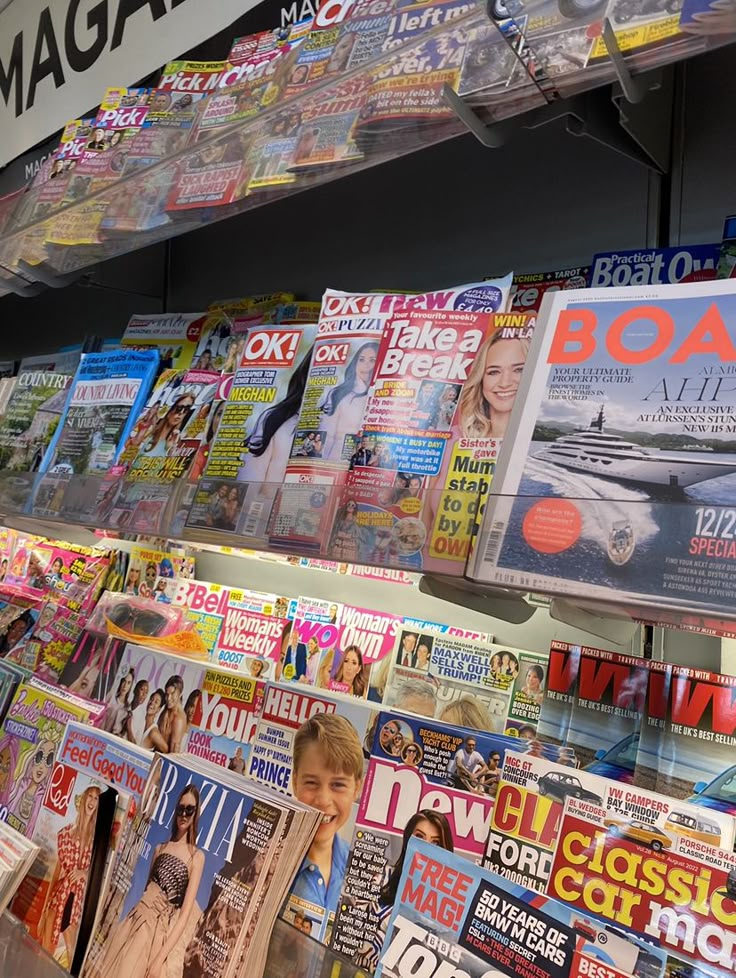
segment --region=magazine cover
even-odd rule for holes
[[[41,615],[44,606],[43,599],[13,593],[9,590],[0,590],[0,656],[19,665],[26,656],[26,650]]]
[[[110,565],[110,551],[50,540],[29,534],[18,534],[12,558],[5,575],[5,584],[17,595],[41,601],[51,599],[63,606],[79,612],[90,612],[94,607],[106,580]]]
[[[272,678],[278,667],[291,630],[291,620],[288,616],[288,599],[275,594],[193,580],[159,578],[154,589],[155,600],[183,607],[187,616],[194,624],[208,650],[210,662],[219,668],[249,675],[255,678]]]
[[[225,62],[173,61],[165,66],[157,86],[151,94],[149,108],[142,126],[133,135],[127,146],[122,175],[126,176],[149,167],[179,152],[188,141],[199,101],[216,89],[225,67]],[[168,223],[170,219],[164,210],[173,173],[171,167],[157,167],[147,177],[145,190],[132,196],[123,188],[112,195],[100,225],[100,236],[104,238],[133,232],[154,230]]]
[[[85,628],[59,676],[58,685],[67,689],[71,692],[100,702],[105,702],[113,689],[119,666],[126,643],[120,639],[97,633]]]
[[[41,464],[40,471],[52,475],[67,476],[89,474],[104,474],[114,464],[131,428],[147,397],[157,369],[159,360],[157,351],[130,351],[85,354],[69,389],[67,404]]]
[[[372,447],[360,438],[386,321],[402,313],[441,310],[493,311],[506,305],[511,278],[497,282],[472,284],[420,295],[396,295],[376,293],[354,294],[328,290],[323,297],[317,336],[282,491],[272,511],[269,532],[270,544],[284,548],[295,542],[317,551],[329,544],[332,552],[321,554],[338,560],[357,561],[363,529],[356,524],[357,506],[354,500],[341,500],[342,488],[351,469],[373,458]],[[419,518],[405,516],[406,539],[402,545],[407,555],[416,553],[417,547],[410,548],[414,538],[427,535]],[[432,359],[436,337],[431,328],[416,339],[424,345],[417,348],[416,356]],[[387,560],[373,559],[367,562],[385,564]]]
[[[67,723],[72,720],[87,722],[94,704],[85,709],[80,701],[73,702],[65,697],[63,689],[55,696],[48,687],[23,682],[19,685],[0,729],[0,739],[5,760],[3,767],[4,783],[0,789],[0,819],[28,837],[32,836],[51,773]]]
[[[46,600],[20,657],[20,663],[46,682],[53,684],[58,683],[59,677],[77,645],[86,621],[85,617],[51,600]]]
[[[170,313],[139,315],[132,316],[127,325],[120,345],[141,348],[157,348],[160,354],[159,373],[167,369],[185,370],[191,367],[195,351],[201,335],[205,314],[200,313]]]
[[[534,318],[519,314],[429,310],[395,314],[385,326],[361,431],[363,451],[348,473],[337,518],[345,522],[357,505],[353,522],[358,526],[357,551],[352,557],[368,562],[455,573],[465,563],[492,475],[497,449],[512,407],[534,327]],[[351,559],[343,545],[343,529],[338,521],[328,545],[341,559]],[[486,308],[498,308],[503,299],[502,289],[489,285],[485,292]]]
[[[19,471],[37,471],[56,426],[59,421],[67,400],[67,390],[80,361],[80,352],[23,358],[19,366],[17,382],[11,395],[5,412],[0,421],[0,463],[3,469]]]
[[[219,374],[212,370],[191,369],[186,371],[176,371],[166,375],[166,381],[156,387],[154,397],[149,400],[144,413],[145,423],[141,420],[136,426],[138,450],[126,474],[126,480],[130,482],[143,481],[170,483],[184,477],[206,433],[209,416],[218,388]]]
[[[621,835],[648,828],[649,836],[642,834],[639,840],[655,850],[680,845],[706,843],[711,846],[731,847],[734,834],[733,818],[720,813],[713,814],[667,796],[610,780],[582,770],[573,770],[530,752],[525,755],[509,752],[504,761],[483,862],[485,867],[521,885],[544,892],[548,882],[553,856],[562,837],[561,822],[564,803],[568,797],[605,809],[598,827],[605,832],[604,822]]]
[[[510,647],[466,640],[446,634],[438,635],[404,627],[398,633],[392,657],[393,667],[383,693],[383,702],[392,708],[418,712],[455,725],[518,737],[528,740],[536,737],[541,704],[544,698],[548,656]]]
[[[99,723],[101,729],[150,750],[154,749],[162,753],[173,753],[184,750],[197,706],[201,706],[203,680],[207,665],[128,643],[122,654],[112,686],[104,702],[105,708]]]
[[[324,812],[325,817],[294,881],[282,914],[287,921],[308,931],[315,939],[327,943],[342,884],[365,772],[366,739],[371,739],[372,723],[376,715],[368,704],[321,692],[293,689],[269,684],[250,759],[249,776]]]
[[[444,0],[427,5],[411,0],[399,0],[392,7],[391,23],[383,46],[384,52],[405,46],[407,50],[399,50],[388,71],[380,73],[368,88],[365,107],[358,122],[355,139],[361,147],[388,132],[445,121],[451,117],[451,111],[442,96],[443,84],[458,90],[468,33],[460,27],[455,31],[449,29],[439,37],[431,37],[419,46],[417,42],[428,29],[461,17],[472,10],[472,6],[463,0]]]
[[[65,197],[77,162],[82,158],[92,134],[95,118],[71,120],[65,128],[59,146],[50,159],[48,167],[44,172],[46,179],[37,186],[33,186],[28,196],[24,211],[29,221],[38,220],[59,206]]]
[[[674,665],[654,680],[654,690],[649,696],[647,706],[652,712],[649,724],[654,732],[643,744],[637,756],[637,776],[641,775],[647,784],[654,780],[656,789],[675,798],[682,798],[710,810],[704,816],[716,811],[736,816],[736,796],[733,785],[736,772],[733,749],[736,744],[732,720],[731,707],[736,687],[736,677]]]
[[[33,836],[39,848],[38,857],[18,892],[13,909],[42,947],[70,970],[76,951],[83,953],[89,931],[81,926],[87,888],[96,901],[99,896],[106,866],[109,862],[118,838],[112,834],[119,792],[123,792],[130,803],[139,804],[150,765],[150,756],[126,743],[92,728],[70,722],[66,729]]]
[[[205,215],[214,207],[225,208],[235,204],[249,192],[251,180],[260,155],[253,152],[255,131],[246,131],[233,125],[256,116],[260,108],[272,105],[278,100],[286,77],[286,68],[291,54],[310,29],[308,20],[282,29],[264,31],[235,40],[217,90],[199,105],[195,120],[192,139],[202,144],[200,152],[190,153],[178,168],[166,205],[170,217],[185,216],[194,208]],[[273,138],[285,135],[276,121],[272,120],[266,125]],[[293,118],[295,128],[301,119],[298,112],[284,114],[283,121]],[[216,138],[220,130],[227,130],[222,137]]]
[[[594,916],[570,907],[567,901],[551,899],[507,881],[468,862],[450,848],[419,836],[408,840],[390,906],[385,907],[385,949],[376,974],[377,978],[403,978],[419,959],[429,974],[451,973],[472,976],[493,974],[510,978],[581,978],[586,975],[605,975],[611,978],[634,974],[638,978],[663,978],[666,959],[665,952],[631,933],[608,927]]]
[[[395,871],[411,835],[429,838],[445,848],[451,848],[473,862],[480,862],[483,853],[505,748],[505,738],[398,713],[378,714],[373,744],[330,945],[362,968],[375,969],[383,937],[382,920],[387,893],[398,881]]]
[[[74,168],[71,178],[68,182],[62,204],[77,204],[72,208],[65,208],[51,218],[46,231],[46,240],[58,245],[96,245],[100,243],[99,228],[108,203],[100,198],[85,200],[88,196],[119,180],[124,168],[128,149],[146,117],[151,88],[108,88],[105,92],[89,138]]]
[[[435,510],[440,511],[444,542],[435,541],[434,549],[462,551],[462,539],[472,524],[472,507],[478,505],[478,492],[471,493],[471,503],[447,497],[444,502],[432,498],[425,488],[437,489],[444,482],[452,447],[459,434],[452,431],[461,392],[470,369],[492,327],[491,315],[460,310],[401,310],[388,319],[377,353],[376,365],[367,398],[361,430],[360,457],[356,458],[347,476],[333,532],[328,545],[328,554],[336,559],[400,565],[419,570],[425,566],[425,546],[435,520]],[[347,540],[343,525],[357,506],[352,519],[357,531]],[[496,302],[501,302],[501,291],[496,290]],[[456,517],[455,510],[462,510],[463,515]]]
[[[567,680],[575,683],[567,719],[566,733],[556,735],[575,752],[581,766],[596,774],[633,784],[641,729],[646,708],[650,660],[588,647],[560,647],[565,643],[554,643],[550,653],[550,681],[560,679],[554,686],[549,683],[542,707],[542,716],[546,714],[548,698],[556,715],[564,701],[555,698],[553,694],[568,695]],[[544,731],[550,731],[550,719],[545,719]]]
[[[284,656],[281,678],[366,699],[372,685],[381,684],[377,676],[390,667],[391,657],[401,620],[398,616],[302,596],[298,600],[288,646]]]
[[[727,281],[656,287],[557,292],[546,298],[519,396],[499,456],[480,541],[469,566],[471,578],[519,586],[521,574],[524,590],[581,594],[633,603],[698,609],[727,607],[734,597],[727,573],[735,554],[728,517],[736,470],[727,415],[732,409],[732,395],[725,390],[732,345],[726,326],[736,299],[732,283]],[[709,578],[708,594],[703,593],[701,574]]]
[[[703,966],[707,972],[725,975],[732,973],[730,949],[733,938],[732,923],[733,882],[736,872],[736,857],[733,852],[707,845],[691,846],[684,852],[674,845],[655,848],[647,837],[646,827],[622,831],[618,825],[601,825],[599,808],[570,798],[566,802],[560,826],[560,841],[553,861],[547,892],[574,907],[614,921],[618,926],[658,938],[661,949],[691,965]]]
[[[188,579],[194,577],[195,561],[194,556],[185,556],[183,551],[165,551],[152,549],[144,545],[134,545],[131,550],[127,573],[123,589],[125,594],[149,598],[155,595],[156,582],[159,578],[172,579]]]
[[[358,148],[353,136],[355,125],[365,101],[365,94],[368,82],[368,76],[359,75],[346,81],[331,92],[328,100],[317,95],[305,101],[302,109],[300,130],[297,135],[290,172],[298,174],[313,172],[321,173],[338,166],[349,166],[363,159],[363,154]]]
[[[136,831],[126,837],[108,898],[85,963],[83,978],[143,978],[152,972],[182,974],[192,978],[229,978],[236,974],[245,931],[263,897],[262,885],[282,830],[285,811],[249,791],[247,780],[239,792],[230,781],[218,781],[220,768],[185,756],[155,758],[144,794],[143,812]],[[234,920],[221,907],[219,923],[209,912],[227,893],[228,907],[239,909]]]
[[[217,527],[209,503],[211,495],[220,492],[220,480],[224,481],[229,495],[237,496],[241,506],[233,528],[239,535],[264,540],[268,518],[286,469],[310,364],[311,349],[316,333],[316,325],[284,326],[278,327],[253,327],[247,334],[242,352],[208,457],[203,480],[198,488],[188,522],[190,526]],[[236,481],[244,484],[240,489],[232,485]]]
[[[596,286],[591,275],[591,266],[545,272],[514,274],[510,295],[511,299],[511,311],[529,313],[538,313],[543,299],[548,292],[569,289],[577,289]]]
[[[624,286],[643,286],[698,282],[715,279],[720,248],[720,244],[681,246],[660,249],[652,248],[615,252],[598,253],[594,256],[589,270],[588,287],[593,288]],[[572,284],[567,288],[586,287]]]
[[[248,676],[226,674],[220,670],[206,669],[202,677],[200,695],[196,699],[187,736],[185,749],[187,753],[200,757],[239,774],[245,774],[263,703],[265,682]]]

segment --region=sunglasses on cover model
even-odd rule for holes
[[[51,767],[54,761],[54,752],[50,750],[46,756],[42,750],[38,750],[34,757],[34,763],[39,764],[45,759],[47,766]]]
[[[180,804],[176,806],[176,815],[180,817],[184,817],[188,818],[193,816],[196,811],[196,805],[188,804],[190,805]]]

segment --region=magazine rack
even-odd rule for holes
[[[44,532],[33,527],[42,524],[63,538],[69,527],[84,527],[117,534],[136,533],[257,550],[277,549],[293,555],[421,572],[422,562],[412,539],[421,547],[426,542],[427,528],[417,517],[418,501],[405,490],[386,490],[391,493],[388,515],[357,517],[359,529],[343,536],[338,543],[332,529],[348,496],[344,488],[322,489],[321,507],[326,515],[324,532],[300,543],[300,538],[267,539],[265,521],[271,507],[302,487],[279,484],[255,484],[222,479],[204,479],[200,484],[127,482],[96,476],[64,477],[0,471],[0,513],[6,521],[30,532]],[[462,578],[471,536],[473,515],[478,509],[478,492],[424,491],[425,512],[432,513],[439,528],[440,512],[453,513],[453,523],[444,522],[443,548],[455,558],[444,563],[444,573]],[[193,504],[213,496],[223,487],[234,490],[240,500],[231,523],[208,521],[206,515],[196,524],[186,522]],[[249,515],[256,509],[265,513],[263,521],[249,530]],[[377,525],[394,526],[393,535],[375,533]],[[360,550],[347,552],[351,539]],[[301,506],[301,495],[293,505]]]
[[[264,978],[283,978],[288,975],[292,978],[355,978],[362,973],[347,961],[287,923],[276,920],[270,943]],[[23,925],[7,911],[0,919],[0,974],[5,978],[69,978],[69,973],[63,969],[32,939]]]
[[[68,978],[68,973],[64,970],[32,939],[23,925],[9,912],[5,912],[0,918],[0,973],[6,978]]]
[[[499,588],[554,595],[551,614],[561,620],[602,634],[595,626],[596,619],[617,619],[672,627],[719,636],[736,636],[736,510],[711,500],[719,498],[709,482],[692,485],[686,492],[672,487],[660,490],[626,487],[611,482],[599,497],[534,495],[522,489],[516,497],[490,493],[487,505],[491,506],[492,530],[481,534],[476,544],[476,563],[468,575],[476,592],[487,586],[494,592]]]
[[[660,81],[639,74],[732,40],[726,33],[684,33],[677,29],[678,16],[670,17],[669,34],[659,31],[657,44],[645,44],[647,25],[624,30],[618,6],[632,0],[615,0],[604,36],[599,37],[601,12],[608,0],[563,0],[491,1],[489,9],[499,15],[510,12],[513,17],[496,22],[477,0],[471,0],[467,11],[356,68],[333,77],[288,100],[279,100],[253,117],[175,152],[166,152],[156,161],[67,203],[39,212],[36,188],[21,196],[11,213],[0,215],[0,290],[30,297],[44,288],[62,287],[94,263],[152,244],[410,153],[468,131],[491,133],[519,114],[551,107],[553,116],[559,116],[559,101],[610,82],[618,82],[629,101],[637,101]],[[315,124],[329,106],[351,104],[357,120],[367,100],[372,111],[380,94],[374,84],[391,77],[403,65],[431,65],[450,52],[453,65],[463,64],[447,88],[434,76],[420,76],[415,97],[420,117],[406,116],[376,130],[366,128],[352,146],[344,138],[340,157],[298,166],[300,138],[319,131]],[[209,179],[208,191],[230,182],[226,203],[215,203],[203,192],[196,209],[167,210],[167,200],[181,170],[196,163]],[[570,112],[577,135],[586,124],[574,105]],[[586,134],[602,139],[598,129],[588,123]],[[640,47],[621,47],[633,38]],[[551,32],[549,11],[558,26]],[[241,166],[240,176],[227,175]],[[724,30],[720,21],[712,30]]]

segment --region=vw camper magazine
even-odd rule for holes
[[[419,973],[430,975],[502,976],[509,978],[581,978],[587,976],[661,978],[665,966],[666,952],[632,934],[616,929],[565,902],[540,895],[482,869],[445,847],[412,837],[407,848],[390,913],[384,953],[375,978],[398,978]]]
[[[556,848],[563,836],[560,828],[565,800],[572,798],[604,810],[598,819],[598,830],[645,845],[653,851],[697,852],[698,847],[730,849],[734,840],[734,822],[732,816],[719,812],[709,812],[693,804],[605,778],[582,769],[570,769],[545,758],[508,752],[504,760],[482,864],[499,875],[531,889],[545,893]]]
[[[472,579],[555,593],[580,595],[645,605],[719,610],[733,605],[736,576],[736,443],[734,365],[736,349],[729,327],[736,309],[736,283],[725,281],[654,287],[559,291],[545,297],[529,360],[499,458],[470,572]]]

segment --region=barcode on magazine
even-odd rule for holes
[[[495,521],[492,526],[487,538],[484,554],[484,563],[495,565],[498,558],[502,543],[504,538],[505,524],[503,521]]]
[[[264,509],[264,505],[263,501],[253,501],[249,508],[248,514],[242,532],[243,536],[250,536],[256,534],[262,514]]]

